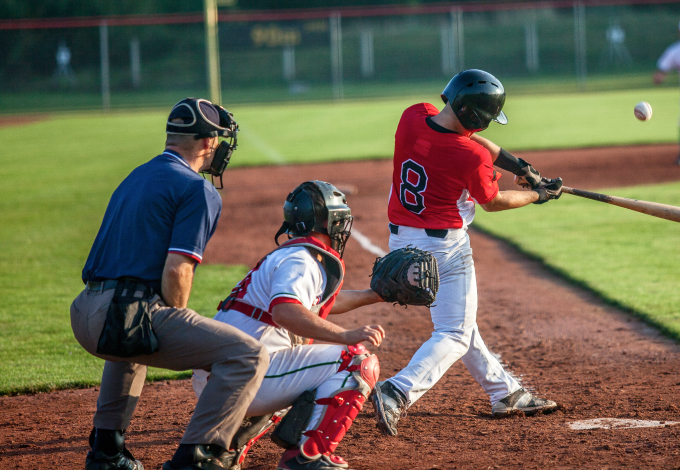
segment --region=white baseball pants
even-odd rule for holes
[[[411,405],[436,383],[457,360],[461,359],[475,380],[481,385],[493,404],[521,387],[517,380],[505,371],[497,359],[489,352],[482,339],[476,322],[477,304],[477,289],[472,251],[466,230],[450,230],[445,238],[429,237],[423,229],[400,226],[398,235],[391,234],[389,244],[391,251],[410,245],[433,253],[437,259],[440,277],[440,284],[435,303],[430,309],[434,330],[430,339],[419,348],[406,367],[388,381],[403,391]]]
[[[347,348],[339,345],[305,345],[281,350],[270,354],[270,363],[259,390],[247,411],[245,416],[258,416],[276,412],[292,405],[293,401],[305,391],[317,389],[316,399],[334,397],[342,389],[355,390],[358,386],[358,381],[347,371],[337,372],[342,362],[341,355]],[[207,384],[209,373],[202,370],[195,370],[191,382],[198,398]],[[314,430],[326,406],[316,404],[307,430]]]

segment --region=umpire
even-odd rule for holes
[[[268,354],[260,343],[229,325],[206,318],[187,308],[195,266],[200,263],[207,243],[213,234],[222,208],[221,198],[212,184],[198,174],[206,173],[220,178],[236,145],[237,126],[230,112],[203,99],[187,98],[176,104],[168,117],[166,147],[163,153],[132,171],[114,192],[82,273],[86,288],[71,305],[71,323],[76,339],[89,353],[106,360],[102,380],[86,462],[86,470],[143,470],[143,466],[125,447],[124,436],[140,396],[148,366],[177,370],[201,369],[211,372],[211,378],[198,402],[176,453],[163,467],[167,470],[212,469],[229,445],[259,387],[268,366]]]

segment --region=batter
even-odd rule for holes
[[[284,206],[284,223],[275,238],[286,232],[292,238],[260,261],[237,286],[221,306],[215,320],[226,323],[260,341],[270,354],[270,364],[262,384],[245,416],[257,418],[245,422],[242,429],[248,436],[240,442],[237,436],[231,450],[234,454],[233,468],[242,463],[249,448],[283,413],[272,414],[292,406],[275,431],[275,442],[290,448],[282,455],[277,470],[307,469],[317,470],[347,468],[347,463],[333,452],[357,416],[379,377],[378,359],[359,343],[367,341],[378,347],[384,338],[384,329],[378,325],[365,326],[354,330],[347,330],[325,319],[329,313],[343,313],[358,307],[383,301],[371,288],[364,291],[341,291],[344,275],[343,249],[350,234],[352,217],[344,195],[331,184],[319,181],[310,181],[302,184],[289,195]],[[196,395],[200,396],[209,379],[209,373],[195,369],[192,380]],[[314,339],[334,344],[311,344]]]
[[[555,409],[556,403],[535,397],[523,389],[516,379],[507,372],[485,346],[476,323],[477,295],[475,272],[467,229],[475,215],[475,202],[487,211],[507,210],[559,198],[561,191],[561,179],[547,180],[527,163],[474,134],[487,128],[490,122],[508,123],[502,109],[506,96],[501,83],[492,74],[479,70],[467,70],[454,76],[441,95],[446,105],[440,113],[434,105],[424,103],[413,105],[404,111],[396,131],[392,185],[388,209],[391,251],[410,245],[434,253],[439,266],[440,284],[436,302],[430,309],[434,330],[430,339],[419,348],[407,366],[392,378],[377,384],[372,397],[380,429],[387,435],[397,435],[397,423],[404,411],[421,397],[460,359],[491,399],[493,415],[502,415],[517,410],[530,413]],[[521,176],[519,183],[535,187],[534,191],[499,191],[497,181],[500,175],[493,169],[494,159],[500,167]]]

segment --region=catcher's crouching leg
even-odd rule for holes
[[[230,448],[228,452],[231,458],[231,460],[227,468],[231,470],[240,470],[243,463],[249,451],[252,447],[267,431],[284,417],[289,408],[271,414],[260,416],[246,417],[232,440]]]
[[[378,380],[380,371],[377,357],[369,353],[363,345],[359,344],[354,346],[348,346],[346,351],[342,354],[343,361],[337,372],[349,371],[356,382],[356,386],[351,382],[342,388],[338,389],[327,398],[316,399],[315,404],[323,407],[321,415],[313,429],[304,432],[298,448],[291,449],[282,456],[278,469],[286,470],[303,469],[322,469],[347,468],[347,463],[340,457],[333,455],[333,453],[357,416]]]

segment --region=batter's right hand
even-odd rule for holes
[[[561,178],[550,179],[546,178],[542,178],[541,182],[539,186],[532,190],[539,194],[539,199],[533,204],[542,204],[550,200],[557,199],[561,196],[562,188],[563,183]]]
[[[348,345],[352,345],[367,341],[376,346],[380,345],[385,336],[385,330],[379,325],[372,325],[370,326],[366,326],[352,330],[347,331],[343,334],[344,338],[344,344]]]

